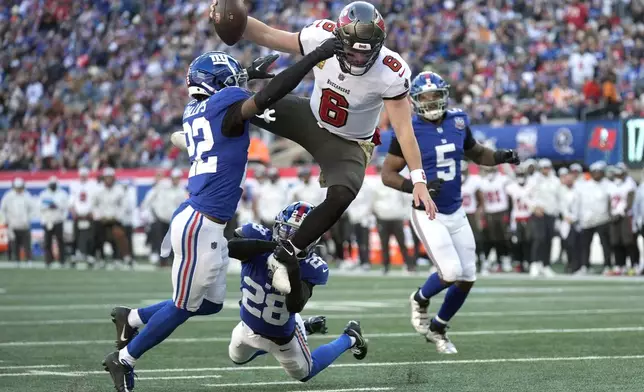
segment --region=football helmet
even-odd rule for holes
[[[310,203],[302,201],[298,201],[291,204],[277,214],[273,228],[273,239],[278,242],[284,242],[290,240],[298,230],[303,220],[315,207]],[[304,249],[298,254],[298,258],[303,258],[307,256],[317,244],[318,240],[316,240],[305,249]]]
[[[449,84],[438,74],[431,72],[422,72],[413,79],[411,84],[410,95],[413,105],[415,113],[420,116],[430,121],[435,121],[441,118],[447,110],[447,106],[449,95]]]
[[[207,97],[224,88],[234,86],[245,88],[248,77],[246,70],[242,67],[240,63],[231,56],[221,51],[209,51],[196,58],[190,65],[187,74],[186,81],[188,88],[189,95],[193,98],[202,97]]]
[[[342,71],[355,76],[363,75],[375,64],[386,37],[386,29],[384,20],[381,15],[373,5],[363,1],[357,1],[349,4],[343,8],[337,21],[334,33],[342,44],[343,50],[336,55]]]

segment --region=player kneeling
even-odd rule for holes
[[[478,164],[490,166],[506,163],[519,164],[517,154],[511,150],[492,150],[477,143],[472,135],[467,114],[458,109],[447,110],[449,86],[438,74],[423,71],[412,82],[410,94],[416,115],[412,122],[421,152],[423,166],[430,189],[438,189],[437,195],[432,197],[438,209],[436,219],[432,220],[424,213],[416,208],[412,210],[412,227],[422,242],[438,272],[431,275],[422,287],[411,294],[411,322],[416,331],[426,336],[427,340],[436,344],[439,353],[454,354],[457,350],[446,334],[447,324],[464,303],[476,279],[476,249],[474,235],[462,206],[462,196],[461,161],[466,157]],[[404,178],[398,173],[407,165],[398,142],[394,137],[383,166],[382,177],[384,184],[408,193],[412,187],[410,180]],[[430,298],[449,287],[443,304],[435,317],[430,321],[427,314]]]
[[[230,245],[236,247],[241,243],[250,253],[248,257],[242,259],[241,286],[242,295],[240,315],[242,320],[233,330],[229,347],[229,356],[234,363],[241,365],[248,363],[258,356],[269,353],[275,357],[289,376],[304,383],[326,368],[347,350],[351,350],[355,358],[361,360],[367,355],[367,341],[363,338],[359,321],[350,321],[342,334],[335,340],[319,347],[311,353],[307,341],[307,332],[312,333],[325,328],[320,319],[314,319],[316,323],[305,323],[299,315],[310,297],[314,286],[326,284],[328,277],[328,267],[325,261],[312,251],[317,241],[304,250],[304,257],[298,260],[294,255],[286,264],[292,292],[284,296],[272,286],[273,271],[267,263],[272,251],[280,242],[289,240],[298,229],[302,221],[314,207],[310,204],[300,201],[290,205],[278,214],[273,229],[257,224],[248,224],[236,230],[235,235],[240,238],[231,240]],[[265,253],[257,255],[257,248],[266,246]],[[305,328],[309,324],[313,328]]]

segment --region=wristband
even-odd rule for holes
[[[410,174],[411,180],[414,185],[417,183],[422,183],[426,184],[427,182],[424,170],[422,169],[415,169],[410,172]]]

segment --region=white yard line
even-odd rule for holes
[[[260,386],[283,385],[293,385],[297,384],[301,385],[303,382],[295,381],[276,381],[274,382],[260,382],[252,383],[254,382],[242,383],[238,383],[216,384],[204,384],[204,386],[209,387],[237,387],[256,386]]]
[[[545,334],[563,334],[586,333],[609,333],[632,332],[640,332],[644,331],[644,327],[640,326],[633,326],[631,327],[591,328],[544,329],[491,330],[455,331],[449,334],[453,336],[472,336],[495,335],[522,335]],[[95,345],[112,344],[114,340],[76,340],[72,341],[23,341],[1,342],[0,347],[29,347],[52,346],[87,345]],[[229,342],[230,337],[224,337],[186,338],[171,338],[164,341],[164,343],[196,343],[221,342]],[[365,338],[390,338],[420,336],[418,333],[406,332],[399,333],[385,333],[365,334]],[[313,335],[308,338],[311,340],[328,340],[335,337],[332,335]]]
[[[401,362],[381,362],[369,363],[361,362],[357,363],[335,364],[329,367],[334,368],[390,367],[403,367],[425,365],[457,365],[503,363],[524,363],[547,362],[586,361],[615,360],[639,360],[644,359],[644,355],[624,355],[620,356],[589,356],[567,357],[543,357],[509,358],[473,359],[465,360],[444,360]],[[150,373],[205,372],[238,372],[264,370],[283,370],[281,366],[238,366],[234,367],[188,368],[144,369],[137,370],[138,374]],[[106,375],[105,371],[67,372],[48,372],[32,371],[28,373],[0,374],[1,377],[40,376],[44,375],[53,376],[75,376]],[[223,387],[228,386],[282,385],[291,384],[302,384],[296,381],[253,383],[207,384],[207,386]],[[148,379],[160,379],[155,376]]]
[[[562,310],[539,310],[517,311],[485,311],[463,312],[458,313],[457,318],[499,317],[516,316],[557,316],[580,315],[615,314],[633,314],[644,311],[644,309],[638,308],[615,309],[611,308],[609,309],[584,309]],[[74,324],[78,325],[93,324],[105,324],[109,322],[108,318],[81,319],[22,320],[8,321],[0,321],[0,326],[29,326],[52,325],[61,325]],[[409,313],[389,313],[385,314],[369,313],[352,313],[351,317],[358,319],[386,319],[405,318],[409,317]],[[239,321],[239,316],[213,316],[192,318],[188,323],[205,322]],[[324,314],[329,319],[345,319],[350,315],[344,314]],[[309,315],[303,315],[304,319]]]
[[[201,379],[205,379],[220,378],[223,376],[214,374],[215,375],[203,375],[181,376],[175,376],[153,377],[138,377],[137,380],[153,380],[151,381],[160,380],[184,380]]]
[[[0,366],[0,370],[7,370],[26,369],[43,369],[58,368],[62,368],[70,366],[68,365],[56,364],[58,365],[28,365],[20,366],[22,365],[8,366]]]
[[[313,390],[309,390],[293,391],[294,392],[351,392],[374,391],[387,391],[394,390],[394,388],[392,387],[367,387],[365,388],[358,388],[336,389]]]

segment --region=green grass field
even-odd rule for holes
[[[355,318],[361,320],[370,343],[369,356],[359,363],[347,352],[335,365],[307,383],[293,382],[269,356],[261,357],[245,367],[234,367],[226,355],[230,332],[237,321],[237,277],[230,275],[226,309],[217,316],[190,320],[167,341],[145,355],[137,364],[137,391],[339,391],[474,391],[478,392],[577,391],[643,391],[644,384],[644,281],[639,279],[625,280],[598,279],[593,281],[531,280],[515,278],[481,279],[461,312],[452,322],[451,336],[459,351],[458,355],[442,356],[410,327],[407,299],[412,289],[422,283],[424,277],[352,277],[331,275],[328,287],[317,288],[304,314],[325,314],[329,321],[329,336],[311,336],[309,343],[314,348],[341,332],[346,322]],[[114,329],[108,315],[113,305],[122,304],[137,307],[168,298],[170,290],[169,271],[145,272],[42,270],[0,270],[0,392],[113,391],[108,374],[102,370],[101,361],[113,349]],[[440,301],[435,301],[430,310],[436,311]]]

